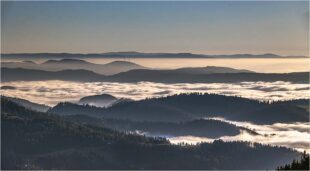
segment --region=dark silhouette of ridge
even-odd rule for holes
[[[147,81],[151,82],[172,83],[232,83],[248,81],[250,82],[263,81],[269,82],[280,81],[296,82],[305,83],[309,83],[309,72],[284,73],[278,74],[272,73],[221,73],[199,74],[194,74],[172,70],[140,70],[132,70],[114,75],[109,77],[109,80],[119,82],[130,82]]]
[[[180,70],[149,70],[145,69],[131,70],[113,75],[109,76],[102,75],[86,70],[72,70],[54,71],[56,72],[16,68],[1,68],[2,74],[2,81],[26,81],[47,80],[51,80],[82,81],[95,81],[118,82],[137,82],[144,81],[166,83],[234,83],[248,81],[252,82],[259,81],[273,82],[276,81],[283,81],[297,83],[309,83],[309,73],[307,72],[286,73],[282,74],[251,73],[209,73],[197,73],[199,74],[184,72],[180,72]]]
[[[204,74],[219,73],[254,73],[253,71],[242,69],[237,69],[226,67],[210,66],[206,66],[208,67],[188,67],[176,69],[175,71],[178,71],[182,73],[200,74]]]
[[[182,94],[159,98],[148,99],[137,101],[132,101],[116,104],[108,108],[99,108],[68,103],[61,103],[52,108],[47,112],[52,113],[56,113],[62,115],[73,115],[82,114],[101,118],[128,119],[134,121],[170,122],[180,122],[189,121],[197,118],[212,117],[223,117],[229,120],[243,121],[247,121],[259,124],[269,124],[281,122],[283,123],[298,122],[308,122],[309,118],[307,110],[295,105],[271,104],[254,100],[238,97],[210,94],[205,94],[194,93],[190,94]]]
[[[46,112],[50,107],[46,105],[42,104],[34,103],[30,101],[23,99],[14,97],[10,97],[1,95],[1,99],[8,100],[18,104],[19,105],[32,110],[40,112]]]
[[[67,59],[53,60],[49,60],[40,64],[28,62],[2,62],[1,64],[3,68],[13,68],[34,69],[46,71],[52,71],[73,70],[78,70],[80,69],[87,70],[100,74],[107,75],[111,75],[122,72],[128,71],[134,69],[145,69],[147,68],[131,62],[125,61],[116,61],[105,64],[97,64],[88,62],[80,59],[76,59],[66,58]]]
[[[49,60],[45,62],[41,63],[44,64],[60,64],[64,63],[73,64],[93,64],[91,63],[83,60],[75,59],[63,59],[59,60]]]

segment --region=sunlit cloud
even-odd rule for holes
[[[213,93],[237,96],[265,101],[272,100],[284,100],[291,99],[310,98],[309,84],[294,84],[287,82],[243,82],[235,84],[219,83],[188,83],[168,84],[148,82],[128,83],[102,82],[90,82],[82,83],[66,81],[29,81],[27,82],[19,81],[17,82],[8,82],[2,83],[2,86],[13,86],[17,88],[14,90],[2,89],[1,94],[14,97],[23,98],[38,103],[43,103],[52,106],[62,101],[76,102],[82,97],[92,95],[107,93],[119,98],[127,98],[135,100],[139,100],[151,97],[158,97],[182,93],[200,92],[203,93]]]

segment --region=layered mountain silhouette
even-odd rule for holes
[[[199,118],[212,117],[222,117],[230,120],[243,121],[247,121],[259,124],[285,123],[296,122],[308,122],[309,119],[308,112],[305,108],[293,104],[289,105],[288,104],[268,103],[248,99],[239,97],[228,96],[212,94],[205,94],[193,93],[191,94],[183,94],[170,96],[166,97],[149,99],[137,101],[132,101],[120,103],[107,108],[100,108],[92,106],[86,106],[69,103],[60,103],[49,110],[48,113],[56,113],[63,116],[70,115],[76,115],[80,114],[100,118],[122,119],[126,119],[134,121],[165,122],[184,122]]]
[[[132,62],[124,61],[115,61],[105,64],[96,64],[88,62],[83,60],[77,59],[73,59],[67,58],[69,59],[53,60],[49,60],[40,64],[35,63],[30,61],[16,62],[2,62],[2,67],[7,68],[15,68],[34,69],[48,71],[74,70],[75,69],[79,70],[79,69],[92,71],[104,75],[111,75],[131,70],[138,69],[147,69],[147,68]],[[253,73],[253,71],[246,70],[242,69],[235,69],[227,67],[206,66],[208,67],[194,67],[182,68],[174,70],[174,71],[182,73],[197,74],[223,73]]]
[[[30,69],[14,68],[1,68],[2,74],[2,82],[11,81],[27,81],[50,80],[81,81],[79,82],[90,81],[122,82],[137,82],[144,81],[166,83],[234,83],[246,81],[264,81],[269,82],[280,81],[284,81],[296,83],[309,83],[309,72],[283,73],[276,74],[244,72],[244,70],[237,70],[229,68],[206,67],[206,68],[191,69],[185,68],[186,69],[166,70],[154,70],[140,69],[124,72],[109,76],[102,75],[88,70],[73,70],[51,71],[46,71]]]
[[[150,138],[143,136],[118,132],[107,128],[88,125],[70,121],[66,121],[54,115],[32,111],[13,102],[7,99],[1,99],[1,162],[1,169],[28,169],[32,170],[37,169],[62,169],[66,170],[85,169],[83,170],[102,169],[273,169],[280,165],[283,165],[300,156],[301,154],[288,148],[267,146],[256,143],[240,142],[225,142],[218,140],[211,143],[203,143],[196,145],[173,145],[163,138]]]
[[[83,60],[77,59],[63,59],[59,60],[49,60],[40,64],[39,64],[32,62],[27,61],[19,62],[3,62],[1,63],[2,67],[11,68],[16,68],[33,69],[47,71],[51,71],[72,70],[87,70],[100,74],[106,75],[110,75],[135,69],[145,69],[147,68],[131,62],[123,61],[114,61],[110,63],[104,64],[96,64],[88,62]]]

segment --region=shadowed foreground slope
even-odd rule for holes
[[[257,144],[253,144],[242,142],[230,142],[216,141],[210,144],[205,143],[195,146],[185,145],[187,146],[172,145],[163,139],[148,138],[140,136],[123,134],[106,128],[101,128],[64,121],[59,118],[43,113],[34,112],[5,99],[1,99],[1,105],[2,109],[1,116],[2,139],[1,148],[1,169],[267,169],[271,169],[284,164],[299,156],[300,154],[289,149],[281,147],[274,147]]]

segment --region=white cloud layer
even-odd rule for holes
[[[23,98],[38,103],[43,103],[52,106],[62,101],[69,101],[74,102],[85,96],[100,94],[105,93],[110,94],[119,98],[129,98],[134,100],[138,100],[150,97],[158,97],[181,93],[199,92],[206,93],[215,93],[219,94],[240,96],[253,99],[264,100],[284,100],[291,99],[310,98],[310,90],[309,92],[310,85],[306,84],[293,84],[289,82],[243,82],[234,84],[220,83],[213,83],[209,84],[205,83],[190,83],[168,84],[148,82],[128,83],[96,82],[90,82],[84,83],[64,81],[20,81],[16,82],[8,82],[2,83],[2,86],[13,86],[17,88],[15,90],[1,89],[1,94],[14,97]]]

